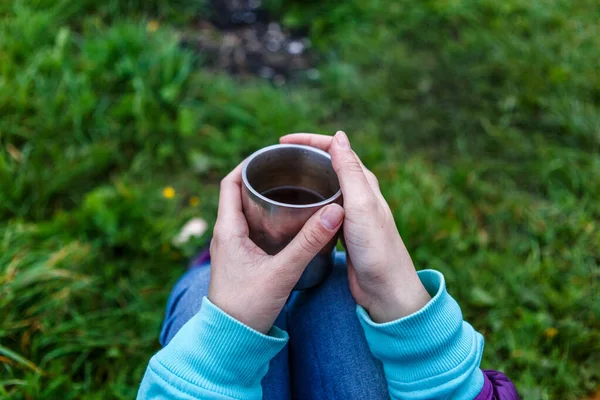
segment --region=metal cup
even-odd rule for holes
[[[330,155],[322,150],[308,146],[289,144],[282,144],[266,147],[254,153],[245,161],[242,174],[243,180],[242,198],[243,208],[250,230],[250,238],[263,250],[272,256],[281,250],[295,237],[309,218],[322,207],[332,203],[342,204],[342,196],[337,176],[332,166]],[[337,240],[337,234],[308,265],[293,290],[302,290],[316,286],[324,281],[330,274],[333,264],[333,254]],[[293,187],[306,189],[319,195],[324,200],[305,204],[295,204],[277,201],[269,198],[269,191],[283,187]]]

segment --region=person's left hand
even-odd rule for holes
[[[340,227],[344,217],[344,210],[337,204],[331,204],[317,211],[306,223],[290,244],[274,256],[267,255],[249,237],[249,228],[242,210],[241,193],[242,175],[242,163],[221,181],[218,215],[210,247],[211,259],[211,273],[208,297],[212,303],[237,320],[262,333],[267,333],[284,306],[294,286],[310,261],[334,236]]]
[[[390,208],[381,192],[376,176],[364,166],[357,154],[352,150],[349,140],[344,132],[338,131],[334,137],[323,135],[301,133],[288,135],[281,138],[279,142],[314,146],[330,153],[333,167],[338,177],[344,198],[345,220],[343,226],[343,236],[348,255],[347,259],[349,288],[357,303],[366,309],[374,321],[380,323],[392,321],[414,313],[426,305],[431,297],[420,280],[410,256],[398,231]]]

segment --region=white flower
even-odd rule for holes
[[[206,221],[201,218],[193,218],[186,223],[182,228],[178,235],[173,239],[173,243],[176,247],[184,244],[188,242],[192,236],[200,237],[208,230],[208,225]]]

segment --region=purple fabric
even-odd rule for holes
[[[204,248],[206,249],[201,250],[192,260],[189,265],[188,269],[204,266],[209,264],[210,262],[210,253],[209,248]]]
[[[484,385],[481,391],[474,400],[521,400],[514,385],[505,375],[497,371],[489,370],[483,370],[484,374]]]

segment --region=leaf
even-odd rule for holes
[[[180,85],[176,83],[172,83],[163,87],[160,91],[160,94],[163,99],[170,103],[173,103],[177,98],[180,92]]]
[[[495,298],[487,291],[480,287],[476,286],[471,291],[471,300],[473,304],[480,306],[493,306],[496,302]]]
[[[256,120],[255,116],[248,111],[241,107],[234,104],[230,104],[223,109],[227,115],[227,117],[236,122],[251,126],[255,124]]]
[[[182,136],[189,137],[193,135],[197,132],[198,126],[199,117],[195,109],[188,108],[181,108],[178,113],[178,125],[179,131]]]
[[[42,373],[42,370],[33,363],[17,353],[1,345],[0,346],[0,354],[5,356],[22,365],[38,373]]]

